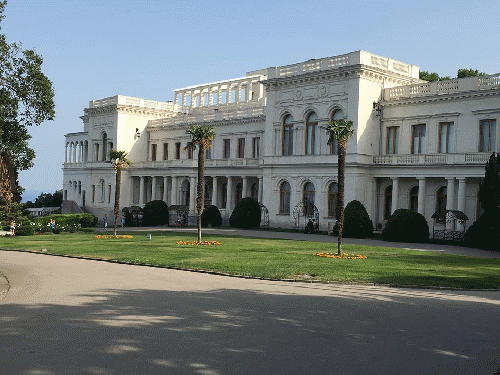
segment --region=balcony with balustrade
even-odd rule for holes
[[[379,155],[373,157],[373,164],[377,166],[408,166],[412,165],[415,166],[419,165],[423,166],[428,165],[484,165],[489,160],[491,153],[441,153],[437,154],[413,154],[391,155]]]

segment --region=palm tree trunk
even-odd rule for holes
[[[201,242],[202,231],[201,220],[201,216],[203,207],[204,199],[204,184],[205,186],[204,177],[204,172],[205,150],[205,146],[203,142],[199,142],[198,161],[198,173],[197,196],[197,200],[196,204],[197,212],[198,241]]]
[[[119,213],[119,202],[121,186],[121,168],[117,166],[116,173],[115,192],[114,213],[114,228],[113,235],[116,236],[117,234],[117,225]]]
[[[340,138],[338,141],[339,150],[338,157],[338,201],[339,213],[337,221],[339,230],[338,237],[338,255],[341,255],[341,249],[343,228],[344,214],[344,198],[345,168],[346,146],[346,141]]]

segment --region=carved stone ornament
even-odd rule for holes
[[[326,85],[322,85],[318,87],[318,94],[317,92],[318,97],[326,97],[328,94],[328,90]]]
[[[300,101],[303,99],[303,95],[301,91],[302,90],[296,90],[295,93],[295,100]]]

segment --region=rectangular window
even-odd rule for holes
[[[283,132],[283,142],[282,146],[283,150],[283,155],[286,156],[293,155],[293,128],[290,126],[285,126]]]
[[[333,142],[329,145],[330,149],[330,154],[333,155],[338,155],[338,140],[333,140]]]
[[[245,150],[245,138],[239,138],[238,141],[238,158],[244,158]]]
[[[180,159],[181,148],[181,144],[182,143],[178,142],[176,143],[175,144],[175,159]]]
[[[151,151],[151,161],[156,161],[157,157],[157,144],[152,144]]]
[[[386,154],[397,154],[398,152],[398,137],[399,127],[395,126],[390,126],[392,127],[387,127],[387,137],[386,150]]]
[[[211,159],[211,148],[206,148],[205,151],[205,159]]]
[[[188,148],[187,151],[188,155],[188,159],[193,159],[193,150],[192,148]]]
[[[260,158],[260,137],[254,137],[252,140],[252,158]]]
[[[453,153],[454,133],[454,122],[443,122],[439,124],[439,146],[438,153]]]
[[[230,157],[230,139],[224,139],[223,142],[224,147],[223,150],[223,158],[225,159],[229,159]]]
[[[412,142],[411,153],[414,154],[424,154],[425,152],[426,125],[424,124],[420,124],[416,125],[412,125]]]
[[[92,194],[92,203],[96,202],[95,201],[96,191],[96,186],[94,185],[93,184],[91,188]]]
[[[111,203],[111,198],[112,186],[110,185],[108,185],[108,204]]]
[[[479,152],[496,152],[496,120],[492,119],[486,119],[480,121],[480,135]]]
[[[163,160],[168,160],[168,143],[163,143]]]

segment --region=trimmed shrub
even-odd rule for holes
[[[15,233],[16,236],[30,236],[35,234],[35,226],[30,224],[24,224],[26,225],[22,225],[16,228]]]
[[[493,250],[500,251],[500,210],[495,210],[493,211],[485,212],[482,216],[469,227],[465,234],[465,242],[467,246],[489,250]]]
[[[363,204],[357,200],[353,200],[347,204],[344,210],[344,216],[343,237],[350,238],[368,238],[372,236],[373,232],[373,223],[368,214]],[[338,236],[339,229],[337,223],[332,230],[333,235]]]
[[[252,228],[260,226],[261,216],[261,212],[259,204],[254,198],[249,197],[247,198],[243,198],[235,207],[230,217],[229,221],[230,227],[243,228]]]
[[[408,209],[397,209],[389,218],[383,231],[382,232],[383,241],[404,242],[427,242],[429,238],[429,228],[426,220],[424,216],[418,213]]]
[[[169,220],[169,216],[168,205],[164,201],[160,200],[149,201],[144,207],[143,212],[143,225],[148,226],[156,226],[161,225],[168,224]]]
[[[220,227],[222,224],[222,218],[219,210],[216,205],[211,205],[206,207],[205,207],[201,215],[201,223],[203,227],[208,227],[209,225],[212,227]]]

